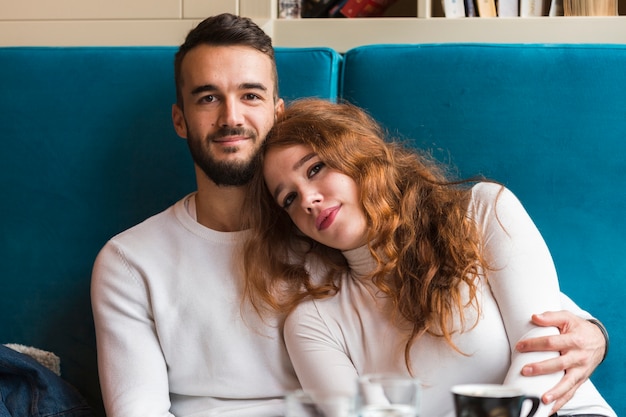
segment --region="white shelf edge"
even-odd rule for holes
[[[356,19],[304,19],[286,20],[276,19],[272,21],[271,33],[275,46],[296,47],[319,46],[328,46],[342,53],[354,47],[369,44],[477,42],[508,43],[605,43],[622,44],[626,43],[626,16],[616,17],[548,17],[526,18],[461,18],[457,19],[435,18],[378,18]]]

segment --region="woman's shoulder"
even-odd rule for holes
[[[507,213],[515,213],[522,208],[521,204],[515,194],[504,185],[494,182],[481,182],[474,185],[471,190],[471,199],[468,208],[469,215],[477,220],[490,218],[495,215],[499,218]]]
[[[502,184],[495,182],[486,182],[480,182],[474,185],[471,190],[471,200],[474,205],[483,206],[492,206],[498,205],[498,207],[507,206],[511,204],[518,204],[519,202],[517,198],[512,191]]]
[[[474,185],[471,190],[472,194],[472,199],[482,201],[494,201],[499,195],[508,190],[504,185],[494,182],[489,182],[485,181],[483,182],[479,182]]]
[[[317,321],[333,321],[343,316],[343,313],[346,309],[346,304],[349,305],[354,301],[354,283],[346,273],[339,277],[339,289],[334,294],[319,298],[308,297],[303,300],[289,313],[288,318],[291,322],[302,322],[314,320]]]

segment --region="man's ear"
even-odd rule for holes
[[[184,116],[183,110],[176,104],[172,104],[172,119],[175,130],[178,135],[182,138],[187,139],[187,128]]]
[[[283,99],[282,98],[278,98],[275,105],[275,114],[274,121],[276,121],[278,117],[282,115],[285,109],[285,104]]]

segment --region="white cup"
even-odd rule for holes
[[[360,417],[419,417],[420,413],[421,389],[421,384],[418,379],[407,376],[392,374],[370,374],[362,376],[358,380],[358,411]]]

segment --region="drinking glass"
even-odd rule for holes
[[[419,380],[408,376],[392,374],[370,374],[362,376],[358,380],[358,411],[360,417],[419,417],[420,410],[421,385]]]
[[[356,403],[354,394],[342,393],[331,393],[311,391],[297,390],[286,393],[285,402],[285,417],[356,417]]]

